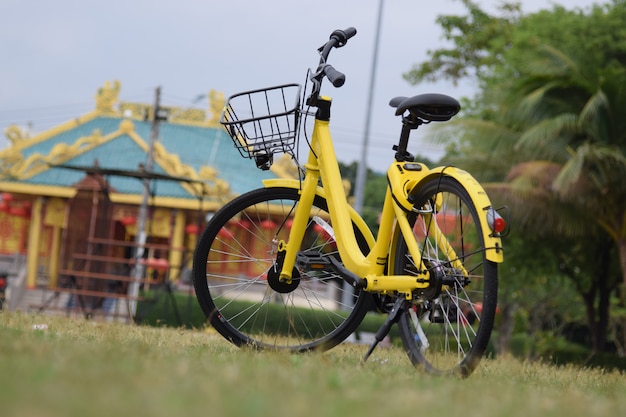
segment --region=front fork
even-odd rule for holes
[[[279,275],[279,280],[287,284],[292,284],[293,273],[296,262],[296,257],[307,229],[309,216],[316,194],[315,190],[317,186],[317,178],[313,179],[314,175],[310,175],[303,180],[298,207],[296,207],[288,241],[279,240],[277,245],[278,257],[282,259],[282,268]]]

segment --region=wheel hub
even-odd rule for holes
[[[437,298],[440,294],[445,273],[443,267],[439,264],[435,262],[431,261],[425,261],[425,264],[429,273],[430,278],[428,287],[420,291],[420,296],[425,299],[430,300]]]
[[[276,263],[267,271],[267,281],[269,286],[275,291],[279,293],[289,293],[295,290],[299,286],[300,280],[300,274],[296,268],[293,269],[292,274],[291,282],[290,283],[284,280],[281,280],[280,275],[281,265]]]

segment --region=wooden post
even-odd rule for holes
[[[171,245],[174,249],[170,251],[169,259],[170,271],[170,278],[175,278],[179,277],[182,268],[184,239],[185,235],[185,221],[186,217],[183,210],[176,210]]]
[[[26,288],[33,289],[36,287],[39,264],[39,247],[41,234],[42,220],[43,197],[38,197],[34,202],[32,209],[30,225],[28,246],[27,255],[27,267]]]

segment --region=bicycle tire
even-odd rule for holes
[[[402,313],[398,323],[400,337],[410,359],[413,364],[433,374],[455,374],[465,377],[473,372],[487,349],[496,314],[498,285],[497,264],[486,259],[484,240],[479,222],[479,212],[466,189],[455,179],[444,175],[433,179],[424,184],[415,195],[415,207],[420,208],[409,216],[426,266],[430,273],[432,285],[414,298],[412,304]],[[403,235],[398,232],[394,260],[394,274],[408,274],[416,270],[408,253]],[[453,247],[456,260],[450,258],[427,230],[425,221],[435,221]],[[458,260],[468,274],[463,273],[458,264],[451,264]],[[432,216],[424,215],[432,209]]]
[[[197,299],[210,324],[224,337],[235,345],[266,349],[287,350],[295,352],[330,349],[340,343],[352,333],[360,323],[369,308],[370,295],[364,291],[352,289],[336,274],[327,268],[311,271],[295,270],[291,286],[276,282],[277,277],[267,274],[276,264],[276,239],[287,239],[290,219],[300,198],[298,190],[283,187],[257,189],[242,195],[231,201],[215,214],[204,229],[194,253],[193,280]],[[326,199],[316,195],[302,246],[303,250],[314,250],[327,255],[338,256],[334,239],[330,237]],[[360,247],[366,254],[369,250],[362,233],[354,225]]]

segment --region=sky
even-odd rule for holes
[[[392,97],[434,92],[447,94],[457,98],[473,96],[475,88],[470,79],[455,86],[445,80],[434,84],[409,85],[401,76],[415,64],[427,60],[427,52],[445,45],[436,17],[443,14],[466,14],[459,0],[319,0],[312,2],[289,0],[177,0],[119,0],[95,1],[73,0],[0,0],[0,150],[8,146],[3,129],[12,124],[28,127],[32,135],[93,110],[97,90],[108,81],[119,80],[121,84],[120,101],[154,103],[155,88],[161,87],[161,104],[169,106],[208,108],[208,101],[196,102],[196,98],[214,89],[227,96],[247,90],[294,82],[304,84],[307,69],[316,67],[318,60],[317,48],[326,42],[332,30],[355,27],[358,33],[345,47],[332,52],[328,62],[346,75],[346,84],[337,90],[326,82],[323,94],[333,97],[332,131],[338,157],[345,164],[361,159],[372,74],[379,3],[383,2],[372,103],[367,165],[377,171],[385,171],[393,156],[391,148],[400,132],[400,119],[387,104]],[[523,12],[528,13],[559,4],[569,8],[587,8],[600,0],[521,0]],[[436,145],[420,138],[413,133],[409,151],[436,159],[443,153]],[[487,11],[495,11],[496,0],[477,0]]]

